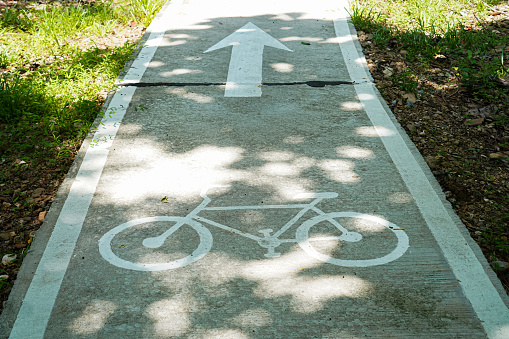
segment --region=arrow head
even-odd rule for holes
[[[285,50],[290,51],[287,47],[271,36],[252,23],[250,22],[245,25],[216,44],[205,51],[204,54],[218,49],[231,46],[244,45],[257,45],[268,46]]]

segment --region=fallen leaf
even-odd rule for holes
[[[41,222],[43,222],[48,212],[46,211],[42,211],[44,212],[40,212],[38,216],[38,220]]]
[[[475,119],[467,120],[465,124],[468,126],[473,127],[481,125],[484,121],[484,118],[477,118],[479,119]]]
[[[167,196],[166,196],[162,198],[161,201],[163,203],[168,203]]]
[[[407,101],[413,103],[411,104],[415,104],[417,100],[417,99],[414,93],[408,92],[410,93],[405,93],[402,97],[406,99]]]
[[[392,76],[394,73],[393,69],[388,67],[383,70],[384,78],[388,78]]]
[[[301,42],[302,45],[310,45],[310,43],[306,42]]]

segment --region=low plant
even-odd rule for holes
[[[132,0],[131,2],[123,6],[123,8],[127,16],[130,17],[133,21],[143,25],[143,26],[147,27],[162,7],[167,0]]]
[[[32,88],[29,84],[25,83],[20,76],[9,77],[8,75],[2,74],[0,77],[0,121],[5,123],[19,120],[24,108],[29,105]]]

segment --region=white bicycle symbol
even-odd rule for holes
[[[157,271],[174,269],[188,265],[204,257],[211,249],[213,242],[212,234],[202,223],[217,227],[255,241],[262,247],[267,249],[266,258],[277,257],[281,254],[274,250],[283,243],[296,243],[309,255],[318,260],[335,265],[349,267],[365,267],[386,264],[399,258],[405,253],[409,246],[409,239],[405,232],[394,224],[374,215],[351,212],[336,212],[326,213],[315,206],[324,199],[336,198],[338,194],[334,192],[328,192],[301,194],[294,198],[299,199],[314,199],[311,203],[303,204],[244,206],[206,207],[212,201],[207,195],[208,187],[201,192],[204,201],[185,217],[171,216],[157,216],[138,219],[126,222],[110,230],[99,241],[99,250],[104,259],[116,266],[127,269],[141,271]],[[199,235],[199,245],[191,254],[182,258],[162,263],[138,263],[122,259],[112,251],[112,242],[115,236],[123,231],[136,226],[153,222],[166,222],[175,224],[159,236],[145,238],[141,243],[148,248],[160,248],[167,238],[185,225],[189,226]],[[397,244],[393,251],[386,255],[378,258],[357,260],[337,259],[318,251],[311,243],[318,240],[337,240],[347,242],[356,242],[362,240],[362,234],[345,229],[335,218],[354,218],[372,222],[382,225],[393,232],[397,239]],[[256,210],[257,209],[299,209],[301,210],[278,231],[271,235],[273,229],[264,229],[259,231],[264,236],[258,236],[241,231],[198,215],[202,211]],[[324,236],[310,238],[309,231],[312,227],[323,221],[329,222],[343,234],[339,236]],[[315,211],[318,215],[302,223],[296,230],[296,235],[294,239],[280,239],[279,237],[293,225],[308,211]]]

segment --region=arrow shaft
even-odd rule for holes
[[[260,97],[262,93],[261,87],[262,79],[262,72],[263,54],[264,46],[260,44],[247,43],[239,45],[234,45],[232,51],[228,74],[225,92],[225,97]]]

